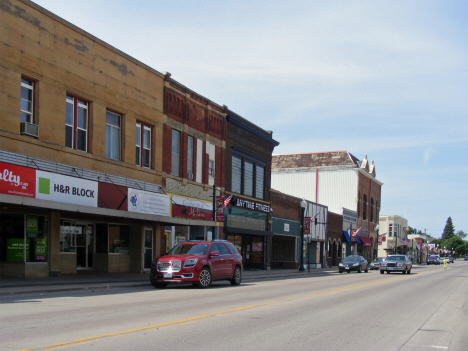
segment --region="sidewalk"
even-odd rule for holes
[[[106,273],[91,271],[80,271],[76,274],[56,277],[32,278],[0,277],[0,296],[17,294],[44,293],[75,290],[87,290],[106,289],[150,285],[149,278],[149,273]],[[296,269],[256,270],[245,270],[242,277],[243,281],[263,280],[267,280],[299,277],[320,274],[331,274],[338,273],[338,267],[326,268],[310,269],[310,274],[306,268],[305,272],[300,272]]]

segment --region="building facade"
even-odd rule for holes
[[[279,143],[273,139],[271,131],[266,131],[248,121],[226,107],[227,131],[225,154],[225,197],[233,195],[232,199],[225,209],[223,230],[225,238],[234,244],[243,257],[245,269],[270,269],[270,256],[273,234],[269,229],[269,224],[271,208],[270,193],[272,151]]]
[[[328,207],[331,212],[342,213],[344,209],[357,212],[356,226],[351,225],[348,235],[350,236],[349,251],[356,243],[356,251],[351,253],[361,255],[370,260],[377,256],[377,226],[379,219],[379,213],[381,205],[381,189],[382,183],[376,179],[376,171],[373,161],[369,164],[366,155],[363,161],[346,151],[337,151],[333,152],[326,152],[278,155],[273,155],[272,172],[272,188],[296,196],[301,196]]]
[[[341,262],[343,250],[343,216],[332,212],[328,212],[328,222],[326,236],[326,243],[327,247],[326,249],[327,257],[326,261],[327,267],[331,267],[336,266]]]

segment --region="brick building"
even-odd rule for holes
[[[366,155],[363,161],[346,151],[336,151],[334,152],[325,152],[279,155],[273,155],[272,172],[272,187],[286,193],[296,196],[311,199],[317,203],[328,206],[329,210],[335,213],[343,214],[347,211],[357,211],[357,219],[355,224],[351,221],[346,224],[351,226],[342,230],[349,232],[342,237],[346,242],[345,252],[362,255],[366,258],[370,259],[377,256],[377,235],[376,226],[379,221],[379,214],[381,203],[381,187],[383,183],[377,180],[374,163],[369,164]],[[351,234],[359,230],[357,237]]]
[[[326,263],[327,261],[327,267],[337,266],[341,261],[342,257],[343,229],[343,216],[332,212],[328,212],[328,222],[326,234],[327,256]]]
[[[271,164],[273,148],[280,144],[272,138],[272,132],[264,130],[226,108],[227,132],[225,154],[225,189],[226,196],[235,194],[230,204],[225,210],[225,217],[223,229],[225,238],[233,243],[242,254],[245,269],[269,269],[268,255],[271,245],[271,239],[273,234],[269,229],[268,223],[270,216],[271,205],[270,200]]]
[[[28,277],[75,273],[79,270],[92,269],[107,272],[140,272],[150,268],[151,260],[166,249],[162,234],[167,226],[192,225],[195,220],[171,216],[171,199],[165,192],[167,185],[175,193],[173,182],[189,181],[186,176],[172,177],[163,160],[163,140],[167,125],[176,124],[185,135],[197,135],[199,128],[189,119],[184,127],[175,117],[167,120],[164,114],[164,90],[175,90],[164,75],[35,4],[25,0],[0,1],[0,174],[0,274]],[[222,119],[215,118],[218,125],[203,137],[214,146],[216,161],[222,168],[221,152],[223,133]],[[195,222],[199,226],[215,226],[210,219]],[[201,183],[208,188],[211,178],[204,172]],[[216,175],[221,183],[223,174],[221,169]],[[214,132],[216,140],[209,139]],[[200,175],[194,170],[195,178]]]

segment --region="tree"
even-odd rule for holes
[[[443,240],[447,240],[455,236],[455,229],[453,225],[451,217],[448,217],[444,230],[442,237]]]
[[[457,236],[462,239],[465,239],[467,237],[467,233],[463,232],[465,231],[460,230],[456,233],[456,237]]]
[[[468,253],[468,243],[459,237],[455,236],[443,242],[443,247],[444,245],[447,250],[450,250],[454,249],[456,253],[454,254],[458,256],[460,255],[464,255]]]

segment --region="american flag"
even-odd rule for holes
[[[402,238],[401,243],[403,245],[408,245],[408,240],[407,242],[406,238]]]
[[[421,250],[420,243],[418,242],[416,242],[417,249],[420,250]]]
[[[352,235],[353,238],[355,238],[358,233],[361,229],[363,227],[361,227],[355,231]]]
[[[230,195],[224,202],[223,209],[222,207],[222,211],[223,213],[225,209],[230,202],[234,194],[234,193]]]

